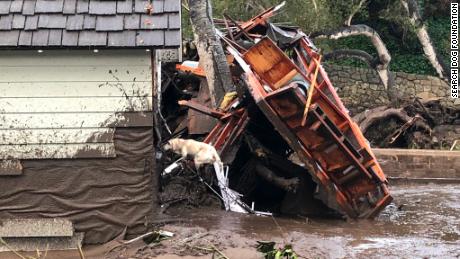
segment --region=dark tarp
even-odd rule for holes
[[[86,232],[84,243],[99,243],[109,241],[122,232],[124,228],[128,225],[128,235],[144,233],[146,222],[151,222],[157,202],[156,192],[157,188],[157,178],[153,177],[154,167],[153,131],[150,126],[140,128],[117,128],[114,139],[117,157],[112,159],[77,159],[55,160],[22,160],[23,174],[19,176],[0,176],[0,219],[11,218],[19,218],[62,217],[70,219],[74,224],[76,232]]]

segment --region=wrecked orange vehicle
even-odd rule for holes
[[[238,68],[242,80],[255,103],[269,121],[305,165],[306,173],[310,173],[314,181],[319,184],[333,197],[341,212],[352,218],[373,218],[392,201],[388,188],[388,182],[369,145],[359,128],[351,119],[347,110],[338,96],[321,64],[321,55],[309,38],[298,29],[279,27],[267,21],[283,6],[276,6],[245,22],[225,21],[227,28],[226,33],[221,33],[222,43],[232,61],[231,66]],[[181,103],[220,119],[217,125],[210,133],[204,141],[215,146],[222,155],[240,137],[250,118],[245,108],[234,104],[229,105],[225,111],[217,112],[190,102]],[[177,68],[187,70],[186,66]]]

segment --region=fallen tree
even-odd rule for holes
[[[354,121],[358,124],[363,133],[374,147],[380,147],[432,149],[450,149],[460,134],[456,129],[460,123],[460,111],[458,108],[446,107],[438,100],[423,101],[416,98],[413,102],[409,102],[398,108],[386,106],[377,107],[360,113],[353,117]]]

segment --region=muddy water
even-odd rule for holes
[[[123,258],[201,259],[212,258],[211,254],[195,249],[199,247],[208,247],[212,244],[232,259],[263,259],[262,255],[255,250],[256,241],[261,240],[275,241],[279,244],[292,244],[295,250],[301,258],[460,258],[460,185],[422,185],[404,186],[393,186],[391,190],[395,200],[376,220],[347,221],[327,219],[285,218],[260,217],[206,209],[192,211],[188,210],[177,216],[187,219],[186,223],[167,225],[161,228],[175,233],[175,237],[152,247],[138,242],[130,246],[115,250],[108,244],[98,247],[88,247],[84,249],[86,258]],[[46,259],[63,258],[81,259],[77,251],[49,251]],[[0,259],[18,258],[14,254],[0,253]]]
[[[202,227],[210,231],[228,231],[249,240],[274,240],[280,243],[291,243],[300,255],[310,258],[452,258],[460,258],[460,185],[420,185],[408,186],[394,186],[391,190],[395,200],[376,220],[349,221],[325,219],[294,219],[261,217],[216,211],[188,211],[186,217],[191,219],[190,225]]]

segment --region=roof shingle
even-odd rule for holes
[[[65,0],[63,10],[63,14],[75,14],[76,10],[76,6],[77,2],[76,0]]]
[[[106,46],[107,44],[107,32],[99,33],[95,31],[83,31],[79,33],[78,45],[81,46]]]
[[[32,45],[37,46],[45,46],[48,44],[49,30],[38,30],[33,32],[32,41]]]
[[[0,0],[0,46],[42,47],[75,46],[136,47],[146,46],[159,47],[165,46],[176,47],[181,45],[180,32],[181,21],[180,14],[181,0]]]
[[[168,15],[166,14],[162,14],[158,15],[142,15],[141,18],[141,29],[167,29],[168,27]]]
[[[48,45],[51,46],[61,46],[62,42],[62,30],[58,29],[51,29],[49,33]]]
[[[0,14],[8,14],[10,13],[10,9],[11,1],[0,1]]]
[[[28,30],[36,30],[38,26],[38,16],[30,16],[26,17],[25,28],[23,29]]]
[[[21,13],[22,11],[23,4],[23,0],[13,0],[11,3],[10,9],[10,13]]]
[[[179,12],[181,8],[181,2],[179,1],[175,1],[168,0],[164,2],[163,12]]]
[[[118,1],[117,4],[117,13],[120,14],[128,14],[133,12],[133,4],[132,0],[126,0],[124,1]]]
[[[17,46],[18,42],[19,34],[20,31],[19,30],[16,30],[12,31],[0,31],[0,46]]]
[[[122,17],[114,16],[100,16],[96,18],[96,31],[122,31],[124,26],[124,20],[122,15]]]
[[[84,18],[84,22],[83,29],[86,30],[91,29],[95,29],[96,25],[96,18],[95,16],[85,15]]]
[[[116,5],[116,1],[96,1],[92,0],[94,1],[90,1],[89,8],[89,12],[90,14],[103,15],[112,15],[116,14],[116,9],[117,11]]]
[[[54,1],[46,0],[37,0],[35,7],[35,13],[62,13],[63,9],[63,4],[64,0],[52,0]]]
[[[136,44],[136,32],[134,31],[123,31],[121,32],[109,32],[108,35],[108,42],[109,46],[116,47],[123,47],[132,46]]]
[[[15,14],[13,18],[12,27],[12,29],[23,29],[25,25],[25,16],[21,15],[19,15]]]
[[[79,32],[73,31],[69,31],[63,30],[62,37],[62,46],[77,46],[78,44],[78,40]]]
[[[140,15],[136,14],[132,14],[134,15],[125,15],[124,20],[124,28],[130,30],[140,29]]]
[[[30,46],[32,41],[32,31],[21,31],[19,36],[18,45],[21,46]]]
[[[143,30],[138,32],[136,39],[136,45],[139,46],[160,46],[164,45],[164,31],[162,30]]]
[[[66,26],[67,17],[57,14],[41,14],[39,17],[38,24],[38,28],[65,28]]]
[[[77,30],[78,31],[83,30],[84,16],[85,15],[72,15],[74,16],[70,16],[67,18],[66,29],[69,30],[73,31]]]
[[[8,15],[2,16],[0,18],[0,30],[11,30],[12,26],[13,16],[12,14]]]
[[[34,0],[28,0],[23,3],[22,14],[25,15],[34,15],[35,13],[35,7],[36,1]]]
[[[89,9],[89,0],[78,0],[77,3],[76,9],[77,13],[88,13]]]

